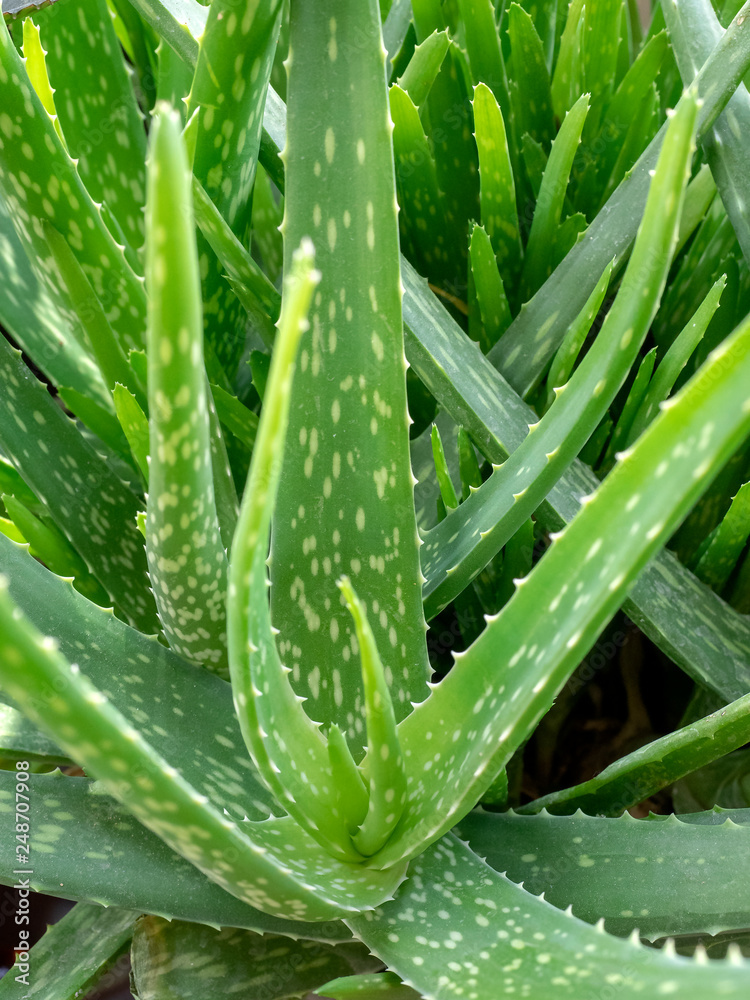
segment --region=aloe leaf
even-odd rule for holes
[[[569,5],[566,22],[561,36],[559,52],[551,82],[551,93],[555,115],[560,121],[583,93],[582,43],[584,27],[584,0],[573,0]]]
[[[148,587],[145,553],[134,522],[139,500],[79,434],[75,426],[64,414],[6,341],[0,342],[0,374],[4,387],[0,400],[3,417],[0,427],[0,439],[3,447],[35,494],[41,499],[56,523],[118,606],[145,631],[154,631],[157,624],[153,598]],[[31,458],[40,453],[44,455],[44,465]]]
[[[660,32],[652,37],[641,50],[617,88],[608,105],[600,126],[598,136],[605,144],[602,156],[597,159],[597,173],[605,180],[612,174],[620,151],[639,107],[650,91],[657,77],[667,49],[667,37],[665,32]]]
[[[538,198],[544,172],[548,158],[547,151],[527,133],[523,137],[521,143],[521,150],[525,172],[531,187],[531,192],[534,199]]]
[[[141,473],[144,483],[148,482],[149,431],[148,420],[135,396],[124,386],[116,383],[113,390],[113,399],[116,415],[129,444],[132,454]]]
[[[172,648],[184,656],[222,674],[227,675],[225,598],[227,565],[216,510],[210,443],[208,392],[202,354],[203,336],[198,258],[191,210],[190,177],[177,115],[163,106],[153,125],[150,143],[146,256],[147,285],[149,293],[148,330],[150,438],[149,491],[147,513],[147,548],[149,571],[162,625]]]
[[[507,284],[520,268],[522,252],[516,207],[516,194],[507,138],[502,112],[494,96],[488,87],[481,83],[475,87],[473,107],[474,111],[475,135],[479,158],[481,222],[491,241],[503,281]]]
[[[750,126],[750,97],[744,84],[740,84],[735,94],[702,142],[704,150],[722,200],[729,216],[746,260],[750,260],[750,219],[747,207],[750,191],[743,166],[747,158],[747,150],[743,135]],[[689,84],[714,47],[721,39],[723,31],[710,0],[691,0],[678,6],[673,0],[665,0],[662,7],[682,79],[685,85]]]
[[[53,226],[43,223],[44,233],[62,284],[67,291],[76,314],[79,319],[105,384],[110,391],[118,381],[140,400],[142,406],[145,401],[145,389],[140,383],[130,365],[108,321],[104,310],[84,272],[65,238]]]
[[[666,399],[686,364],[704,335],[709,324],[719,305],[719,301],[726,285],[726,276],[722,275],[715,283],[689,322],[672,344],[660,362],[649,385],[630,430],[628,442],[637,438],[656,413],[659,404]]]
[[[565,386],[569,379],[587,336],[606,296],[615,263],[614,259],[605,269],[585,305],[568,330],[553,359],[547,379],[547,409],[555,399],[555,390]]]
[[[454,668],[398,729],[402,747],[409,761],[409,803],[400,826],[374,861],[385,864],[395,855],[411,855],[446,829],[477,799],[549,707],[557,691],[624,598],[628,588],[750,430],[750,408],[742,382],[750,365],[750,321],[740,326],[680,394],[675,397],[585,505],[582,513],[559,535],[532,572],[533,586],[520,585],[509,603],[468,650],[455,656]],[[461,739],[469,715],[472,731],[483,734],[459,760],[446,734]],[[445,734],[438,749],[424,735],[437,732]],[[660,480],[669,471],[672,490],[666,495]],[[544,614],[540,614],[540,594],[551,595]],[[598,540],[606,536],[610,541],[604,552]],[[449,786],[453,799],[450,805],[444,800]],[[496,672],[490,681],[489,666],[496,665]],[[628,496],[630,511],[621,498]]]
[[[12,757],[14,761],[25,760],[48,764],[72,764],[71,759],[55,745],[55,743],[28,721],[24,715],[10,705],[0,704],[0,756],[7,759]]]
[[[3,494],[2,501],[8,514],[30,546],[30,552],[58,576],[75,578],[74,582],[77,590],[89,599],[102,606],[107,604],[107,594],[88,570],[82,559],[60,531],[52,524],[42,522],[20,501],[15,497]]]
[[[242,927],[262,932],[327,941],[346,940],[350,935],[339,920],[310,924],[274,917],[245,904],[205,878],[199,870],[167,847],[157,836],[143,827],[95,782],[84,778],[70,778],[57,771],[47,774],[30,774],[29,783],[35,806],[35,823],[30,832],[30,852],[34,860],[30,884],[33,891],[124,909],[157,914],[168,919],[194,920],[215,926]],[[15,773],[0,770],[0,814],[12,813],[15,790]],[[18,878],[12,854],[0,862],[0,884],[13,885]],[[76,843],[82,822],[88,833],[83,864],[80,843]]]
[[[58,0],[41,0],[38,3],[33,0],[3,0],[2,11],[5,20],[9,22],[18,17],[25,17],[32,13],[48,6],[52,3],[58,2]]]
[[[458,0],[458,7],[461,14],[473,83],[478,86],[481,82],[489,87],[502,110],[503,119],[507,123],[510,134],[510,146],[514,144],[514,130],[513,109],[511,105],[507,75],[491,0]]]
[[[198,225],[227,272],[232,281],[249,290],[261,308],[269,314],[272,321],[278,319],[280,300],[279,293],[268,278],[244,248],[198,180],[193,177],[192,188],[195,218]]]
[[[627,175],[644,150],[657,133],[661,116],[659,110],[658,92],[654,84],[637,107],[612,170],[607,178],[597,211],[601,209],[612,193]]]
[[[718,591],[724,587],[740,557],[750,535],[750,484],[744,484],[733,499],[729,510],[711,537],[696,567],[696,575],[704,582]]]
[[[252,450],[256,439],[258,424],[258,417],[235,397],[219,386],[210,385],[218,416],[221,421],[248,449]]]
[[[280,27],[282,2],[275,0],[262,6],[248,0],[238,6],[231,0],[211,6],[200,44],[187,110],[188,119],[200,108],[192,167],[197,181],[202,184],[233,232],[243,241],[249,229],[252,209],[251,191],[254,183],[261,136],[264,104]],[[206,335],[230,376],[235,374],[244,344],[244,316],[222,275],[214,255],[199,241]]]
[[[55,122],[55,128],[64,144],[64,140],[61,127],[56,118],[56,110],[54,102],[54,92],[50,85],[45,59],[47,52],[42,48],[39,30],[30,16],[23,21],[23,45],[22,49],[29,78],[42,104],[49,115]]]
[[[398,86],[405,92],[416,107],[420,107],[425,101],[450,46],[450,41],[447,31],[436,32],[429,36],[417,47],[404,72],[397,81]]]
[[[47,52],[47,66],[51,84],[59,95],[57,111],[68,151],[77,162],[76,171],[93,201],[106,203],[107,210],[116,221],[117,240],[136,251],[143,243],[143,209],[145,201],[145,171],[146,142],[143,124],[124,59],[119,57],[119,45],[106,0],[90,0],[85,9],[73,0],[61,0],[39,18],[42,40]],[[75,66],[71,67],[68,56],[76,52]],[[137,266],[137,259],[130,253],[131,265]]]
[[[531,817],[510,812],[500,815],[478,811],[467,815],[458,828],[459,835],[497,871],[507,871],[508,878],[521,882],[529,893],[544,893],[546,899],[560,909],[571,905],[576,916],[593,923],[603,917],[608,932],[623,936],[638,928],[640,935],[651,940],[659,937],[699,932],[713,934],[730,929],[747,927],[748,913],[747,898],[738,890],[743,880],[728,873],[744,860],[743,844],[748,836],[746,808],[706,814],[675,816],[651,816],[646,820],[634,819],[627,813],[617,819],[587,816],[580,812],[572,816],[558,817],[544,813]]]
[[[410,461],[393,159],[376,2],[368,0],[367,14],[338,3],[324,9],[303,3],[292,8],[285,211],[285,254],[311,233],[321,277],[310,312],[310,329],[302,336],[274,523],[271,553],[271,619],[283,630],[280,652],[292,670],[290,681],[312,719],[336,722],[347,735],[356,760],[366,739],[361,682],[353,624],[336,585],[337,576],[347,573],[369,612],[399,720],[410,711],[412,701],[424,696],[429,672],[421,604],[418,547]],[[331,19],[335,20],[336,60],[330,59]],[[310,74],[315,74],[322,88],[310,89]]]
[[[54,996],[60,1000],[70,1000],[88,993],[111,963],[126,953],[131,940],[137,914],[112,907],[106,910],[98,906],[79,904],[48,929],[29,952],[25,978],[19,980],[30,987],[23,993],[30,998],[42,998]],[[0,998],[10,998],[19,996],[18,977],[25,975],[17,961],[16,967],[11,967],[0,982]]]
[[[436,474],[442,500],[447,509],[454,509],[458,507],[459,503],[447,464],[442,440],[438,426],[434,424],[431,433],[432,451]]]
[[[617,53],[619,41],[619,23],[622,6],[619,0],[601,0],[603,2],[584,4],[584,24],[582,42],[583,81],[585,89],[591,94],[591,113],[589,121],[589,128],[594,129],[598,123],[603,107],[610,97],[613,84],[616,78]]]
[[[189,93],[193,74],[190,68],[165,41],[160,39],[156,53],[158,61],[158,71],[156,89],[155,102],[164,101],[179,111],[184,126],[187,121],[187,108],[186,99]]]
[[[0,300],[0,323],[53,384],[70,386],[106,405],[106,390],[95,362],[82,350],[67,318],[63,316],[55,300],[35,275],[8,214],[8,208],[0,197],[0,280],[4,292]]]
[[[292,816],[334,856],[358,862],[362,857],[350,842],[348,815],[340,812],[327,747],[315,724],[305,712],[287,677],[290,671],[281,661],[287,646],[277,648],[266,599],[266,559],[271,518],[280,479],[283,445],[287,435],[293,374],[298,345],[307,324],[306,318],[320,274],[313,269],[312,243],[304,241],[287,272],[279,330],[264,398],[264,407],[230,561],[228,609],[229,658],[233,689],[243,738],[265,782]],[[277,720],[284,719],[283,732]]]
[[[373,905],[390,895],[404,874],[400,866],[382,874],[340,864],[320,854],[318,846],[289,818],[262,823],[230,821],[226,810],[221,812],[171,765],[80,670],[57,651],[55,641],[40,634],[8,598],[6,581],[0,592],[0,615],[4,646],[0,683],[28,717],[49,732],[63,748],[91,773],[141,822],[223,888],[249,904],[290,919],[324,920]]]
[[[367,813],[353,839],[355,846],[365,856],[372,855],[386,842],[402,815],[406,798],[406,775],[399,742],[393,705],[383,667],[365,608],[357,596],[348,577],[342,577],[338,584],[355,625],[362,670],[368,743],[367,782],[369,786],[369,800]]]
[[[524,395],[536,385],[547,363],[556,350],[572,320],[582,307],[607,263],[615,256],[622,258],[632,242],[647,194],[650,172],[654,166],[666,131],[663,127],[646,149],[633,169],[589,227],[585,236],[571,251],[539,291],[516,318],[506,334],[490,354],[490,358],[520,394]],[[750,9],[744,6],[696,78],[697,92],[703,103],[699,109],[697,130],[699,142],[723,108],[750,64],[750,32],[744,18]],[[526,346],[542,329],[544,333],[532,358]]]
[[[570,173],[588,111],[588,95],[583,95],[568,112],[552,145],[535,206],[533,221],[527,245],[521,282],[523,299],[528,299],[548,277],[552,269],[551,252],[560,223]]]
[[[518,135],[528,133],[547,149],[555,134],[550,82],[542,45],[530,16],[518,3],[511,3],[508,10],[508,31],[511,47],[512,78],[511,89],[511,103],[517,123]]]
[[[653,372],[656,360],[656,347],[643,356],[621,412],[618,418],[599,466],[602,473],[607,472],[614,463],[616,454],[624,448],[625,444],[631,437],[631,427],[646,394]]]
[[[205,30],[208,10],[196,0],[129,0],[132,5],[145,21],[167,42],[189,67],[194,69],[198,58],[199,42]]]
[[[538,416],[517,395],[446,312],[412,268],[403,260],[405,344],[409,362],[453,419],[467,428],[487,459],[499,464],[520,445]],[[745,619],[703,585],[668,551],[661,552],[636,583],[623,609],[658,647],[692,677],[730,701],[750,691],[750,672],[746,666],[750,655],[750,629]],[[535,515],[548,530],[555,531],[574,517],[580,506],[580,499],[598,486],[598,479],[581,463],[574,460]]]
[[[384,972],[376,974],[351,976],[330,981],[319,988],[318,993],[332,1000],[420,1000],[421,995],[402,983],[398,976],[390,972]]]
[[[411,245],[419,267],[435,281],[443,279],[450,264],[449,247],[446,242],[443,198],[439,190],[435,163],[416,107],[409,95],[397,85],[393,85],[389,92],[390,111],[394,126],[393,139],[400,210],[399,225],[403,242]]]
[[[227,995],[234,993],[265,996],[272,1000],[296,998],[313,990],[327,978],[376,967],[379,963],[358,943],[325,944],[319,941],[299,940],[272,934],[260,935],[251,931],[227,927],[219,928],[180,921],[169,922],[160,917],[144,916],[136,922],[131,955],[135,992],[140,1000],[164,1000],[177,996],[184,1000],[203,1000],[207,990]]]
[[[579,808],[590,814],[615,815],[638,804],[668,785],[738,748],[750,739],[750,695],[739,699],[710,715],[648,744],[610,765],[593,778],[576,786],[548,794],[522,807],[518,811],[525,814],[540,812],[544,808],[557,814],[569,814]]]
[[[407,984],[424,996],[442,999],[461,994],[469,978],[478,996],[498,996],[498,983],[536,1000],[548,997],[581,997],[598,984],[615,984],[621,997],[661,996],[672,991],[685,1000],[701,1000],[707,993],[740,997],[746,994],[749,971],[747,963],[737,958],[707,965],[641,946],[636,937],[629,941],[615,938],[534,896],[490,868],[456,838],[450,835],[428,849],[410,867],[410,877],[392,901],[369,913],[346,920],[357,936]],[[456,914],[464,915],[457,927]]]
[[[275,283],[281,277],[283,266],[283,240],[280,229],[283,218],[283,198],[275,197],[269,177],[264,168],[259,164],[253,194],[252,234],[255,247],[260,253],[265,271]]]
[[[556,399],[541,421],[532,426],[526,440],[500,468],[494,469],[492,479],[427,536],[421,557],[426,582],[423,589],[426,613],[431,618],[456,596],[534,511],[566,466],[570,463],[605,414],[636,359],[656,311],[669,268],[685,186],[687,182],[692,151],[695,104],[685,103],[675,116],[656,168],[643,219],[623,282],[596,341],[566,387],[559,387]],[[586,105],[583,97],[578,121],[582,125]]]
[[[105,308],[110,322],[124,346],[141,346],[145,299],[141,284],[105,225],[100,210],[93,202],[71,159],[61,144],[52,122],[30,85],[20,58],[4,24],[0,32],[0,84],[15,76],[22,81],[20,86],[4,87],[3,136],[0,151],[0,191],[13,219],[30,219],[18,232],[25,250],[36,263],[38,275],[54,300],[60,299],[60,291],[52,277],[52,270],[43,266],[50,255],[40,225],[45,221],[53,225],[70,244],[94,290]],[[12,182],[22,161],[25,165],[22,174],[29,180],[17,188]]]
[[[480,345],[485,353],[491,349],[510,324],[512,319],[503,281],[500,275],[490,238],[483,227],[475,225],[472,233],[470,245],[470,268],[473,279],[483,327],[480,332]]]

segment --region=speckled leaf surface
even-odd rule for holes
[[[522,396],[535,385],[574,317],[580,310],[606,265],[614,256],[623,257],[634,237],[647,193],[650,171],[654,166],[666,129],[662,128],[591,225],[582,240],[576,244],[534,297],[524,308],[489,357]],[[723,108],[750,64],[750,24],[741,11],[696,78],[698,95],[704,101],[699,109],[697,130],[699,142]],[[541,333],[535,353],[528,352],[528,341]]]
[[[428,669],[421,606],[417,537],[408,449],[405,365],[402,342],[397,221],[390,130],[377,5],[370,0],[365,15],[342,3],[314,9],[303,3],[292,8],[288,127],[285,237],[287,248],[296,247],[303,235],[311,235],[316,248],[316,264],[323,276],[312,305],[309,333],[302,339],[272,543],[272,617],[283,630],[280,647],[296,690],[308,698],[306,709],[313,719],[336,721],[357,747],[364,743],[361,685],[353,626],[334,581],[346,572],[369,611],[399,719],[410,710],[410,702],[424,695]],[[322,85],[312,92],[306,81],[313,72]]]
[[[549,76],[540,39],[528,13],[518,3],[510,3],[508,10],[508,34],[510,39],[512,71],[511,100],[518,135],[522,136],[527,133],[547,149],[552,141],[555,131]]]
[[[29,760],[55,764],[64,764],[70,761],[66,754],[57,747],[51,739],[41,732],[21,713],[10,705],[0,704],[0,756],[17,760]]]
[[[201,41],[187,107],[188,118],[200,108],[192,171],[240,241],[246,238],[251,219],[252,204],[251,193],[255,177],[266,95],[281,20],[282,0],[262,3],[257,0],[244,0],[240,5],[229,0],[211,5]],[[244,315],[221,273],[220,266],[208,247],[200,240],[201,272],[203,280],[204,321],[207,336],[230,377],[234,376],[244,345]]]
[[[146,251],[146,284],[149,296],[147,329],[149,372],[150,454],[146,538],[149,574],[163,629],[171,647],[182,655],[226,677],[228,673],[225,606],[227,562],[217,514],[211,452],[208,388],[203,359],[203,334],[198,256],[192,215],[190,174],[177,114],[164,106],[153,123],[150,141]]]
[[[433,617],[471,581],[533,512],[603,418],[635,362],[657,308],[667,275],[676,238],[681,205],[692,159],[695,105],[687,101],[673,121],[656,168],[643,219],[625,277],[594,344],[567,384],[558,388],[556,399],[542,420],[533,425],[522,444],[462,506],[427,536],[421,558],[425,581],[423,592],[428,617]],[[568,119],[574,134],[568,144],[572,155],[585,116],[586,100],[583,96]],[[549,167],[556,186],[559,182],[555,150],[566,146],[554,147]],[[562,129],[556,143],[565,139]]]
[[[750,483],[746,483],[738,491],[721,523],[709,539],[706,547],[696,567],[696,576],[718,591],[726,584],[741,555],[750,534]]]
[[[617,820],[578,814],[558,818],[544,813],[534,817],[476,812],[465,817],[456,831],[487,863],[536,895],[543,891],[547,900],[561,909],[571,905],[576,916],[593,923],[603,917],[608,932],[623,936],[638,928],[641,935],[652,940],[661,936],[703,932],[711,935],[727,929],[747,927],[750,913],[742,872],[749,856],[745,844],[750,835],[746,810],[728,810],[715,815],[710,823],[696,823],[693,816],[653,816],[646,820],[634,819],[627,813]]]
[[[468,429],[489,461],[501,462],[520,445],[537,417],[466,337],[409,265],[402,264],[405,287],[404,306],[406,352],[410,363],[455,421]],[[646,568],[623,606],[631,618],[663,651],[695,679],[721,694],[728,702],[750,691],[750,631],[747,620],[705,587],[670,553],[665,550]],[[577,513],[581,499],[598,486],[598,480],[581,462],[575,461],[536,513],[548,530],[557,530]]]
[[[43,727],[142,823],[224,889],[248,903],[273,914],[299,920],[324,920],[370,907],[390,897],[404,875],[402,865],[383,873],[334,861],[290,818],[260,822],[230,820],[225,810],[216,808],[164,758],[88,678],[57,650],[55,641],[39,633],[9,599],[4,576],[0,604],[4,654],[0,663],[0,684],[30,719]]]
[[[67,777],[58,772],[30,775],[30,785],[35,805],[35,828],[31,832],[30,850],[34,859],[31,887],[35,891],[64,898],[120,907],[137,913],[148,912],[171,918],[199,921],[213,926],[242,927],[264,932],[333,941],[344,940],[351,936],[341,922],[303,923],[276,918],[247,905],[205,878],[195,867],[168,848],[157,836],[141,825],[96,782],[83,778]],[[15,773],[0,770],[0,816],[11,815],[15,789]],[[17,881],[15,858],[7,854],[0,865],[0,884],[11,885]],[[82,853],[80,841],[85,836],[86,845]]]
[[[93,200],[105,203],[124,239],[119,241],[136,251],[143,243],[143,210],[145,202],[145,169],[146,139],[142,118],[124,60],[118,57],[118,42],[106,0],[89,0],[85,6],[73,0],[60,0],[38,17],[50,81],[57,94],[56,108],[69,154],[78,161],[77,172]]]
[[[126,951],[132,936],[137,914],[112,907],[106,910],[97,906],[79,904],[61,918],[32,948],[29,955],[30,972],[28,989],[21,991],[16,981],[13,967],[0,981],[0,998],[17,998],[22,992],[25,1000],[72,1000],[86,993],[95,983],[108,964]]]
[[[118,607],[135,623],[146,631],[156,631],[158,626],[153,598],[148,585],[144,545],[134,523],[139,501],[87,442],[21,360],[20,356],[3,338],[0,342],[0,375],[4,387],[0,399],[0,442],[28,484],[46,505],[60,528]]]
[[[508,604],[469,649],[454,656],[454,668],[432,691],[430,697],[399,725],[399,735],[410,779],[408,808],[390,842],[375,860],[386,865],[396,852],[410,857],[464,814],[533,729],[564,682],[624,598],[629,585],[664,542],[750,430],[750,405],[746,389],[750,358],[750,322],[740,326],[646,432],[585,505],[578,517],[559,535]],[[668,498],[658,481],[669,472],[672,489]],[[471,740],[469,755],[455,745],[467,734]],[[448,745],[444,735],[436,746],[425,734],[452,734]],[[468,731],[465,722],[470,710],[472,720]]]
[[[4,100],[0,131],[0,192],[5,200],[24,247],[37,268],[37,274],[55,300],[61,295],[55,283],[41,224],[45,221],[53,225],[70,244],[95,292],[106,309],[108,319],[125,347],[142,347],[145,300],[141,283],[126,260],[122,250],[110,233],[68,154],[62,146],[51,120],[31,87],[21,60],[3,23],[0,33],[0,83],[3,87]]]
[[[168,922],[158,917],[146,916],[138,919],[133,939],[132,955],[135,993],[139,1000],[202,1000],[211,989],[219,995],[261,996],[270,1000],[285,1000],[307,994],[329,978],[378,967],[379,961],[369,956],[367,949],[355,942],[332,945],[310,940],[298,940],[271,934],[260,935],[246,930],[231,928],[216,929],[203,925],[178,921]]]
[[[353,930],[401,979],[428,1000],[452,1000],[470,990],[480,996],[498,996],[498,987],[537,1000],[568,997],[576,998],[611,987],[623,998],[677,994],[685,1000],[703,1000],[706,994],[744,997],[750,980],[750,965],[737,959],[708,965],[645,948],[636,942],[614,938],[535,897],[489,867],[456,838],[450,835],[431,847],[411,865],[410,875],[393,902],[348,921]]]

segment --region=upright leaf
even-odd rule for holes
[[[272,619],[282,630],[280,653],[290,668],[294,690],[306,696],[310,717],[337,723],[357,748],[365,740],[362,689],[353,624],[336,585],[336,577],[346,573],[367,609],[400,720],[423,695],[428,671],[420,594],[421,587],[409,451],[394,175],[377,3],[368,0],[366,13],[332,0],[313,8],[303,0],[292,5],[289,91],[285,235],[287,256],[305,235],[312,235],[322,279],[313,301],[309,330],[302,338],[272,540]],[[310,89],[311,73],[321,87]]]

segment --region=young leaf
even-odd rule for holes
[[[696,567],[696,575],[708,585],[719,591],[723,588],[740,557],[750,535],[750,484],[745,483],[733,499],[729,510],[713,534]]]
[[[527,133],[547,149],[555,134],[549,76],[541,42],[531,19],[525,10],[518,3],[511,3],[508,13],[508,32],[510,37],[512,70],[511,101],[519,135]]]
[[[484,353],[490,350],[509,326],[512,318],[503,282],[499,272],[497,262],[489,236],[483,227],[475,225],[472,233],[470,245],[470,268],[474,283],[476,296],[481,316],[482,326],[480,334],[480,345]]]
[[[149,571],[161,621],[170,645],[180,654],[221,674],[227,675],[225,595],[227,566],[217,517],[211,454],[206,376],[202,356],[203,339],[199,274],[190,199],[190,175],[180,133],[179,117],[163,106],[154,120],[150,142],[146,258],[147,286],[149,294],[148,327],[150,450],[147,529]]]
[[[436,32],[424,40],[422,44],[417,47],[406,69],[397,82],[400,89],[405,92],[416,107],[420,107],[425,101],[437,75],[450,45],[450,41],[447,31]]]

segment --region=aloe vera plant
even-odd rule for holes
[[[750,64],[750,4],[666,3],[642,26],[633,3],[542,3],[211,0],[58,0],[41,7],[13,0],[0,27],[0,592],[0,881],[12,886],[27,865],[31,887],[77,903],[0,982],[0,996],[74,997],[102,984],[128,953],[137,998],[231,995],[414,998],[525,996],[746,996],[750,915],[742,882],[749,803],[708,795],[718,810],[635,818],[627,810],[728,766],[741,790],[750,728],[748,440],[750,436],[750,291],[742,184],[744,83]],[[693,698],[666,730],[567,787],[518,789],[526,746],[558,752],[573,685],[624,614],[682,674]],[[716,935],[727,957],[678,956]],[[449,662],[435,652],[447,623]]]

